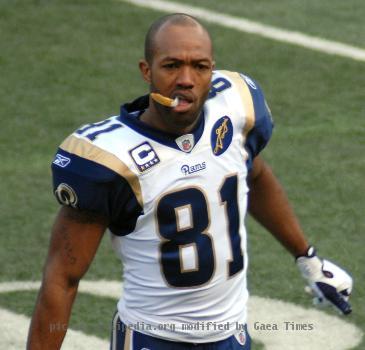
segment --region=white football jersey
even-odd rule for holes
[[[212,87],[197,126],[191,133],[178,137],[155,130],[140,121],[139,117],[148,106],[148,97],[144,96],[122,107],[120,115],[98,123],[86,125],[67,138],[61,145],[53,163],[54,185],[57,198],[63,204],[100,213],[109,218],[112,243],[123,264],[124,293],[118,303],[119,316],[122,321],[137,331],[153,336],[175,341],[199,343],[222,340],[240,331],[239,325],[245,324],[248,293],[246,284],[247,254],[245,220],[248,189],[246,181],[253,159],[266,144],[271,135],[272,127],[271,116],[259,86],[246,76],[233,72],[215,70],[212,80]]]

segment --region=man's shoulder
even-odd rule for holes
[[[211,88],[208,101],[213,104],[223,106],[232,112],[237,114],[240,120],[245,116],[252,119],[255,113],[254,108],[255,103],[259,99],[260,89],[258,85],[255,81],[245,74],[233,71],[223,70],[215,70],[213,73]]]
[[[101,173],[102,177],[108,174],[110,170],[114,173],[123,174],[128,171],[128,164],[126,164],[125,154],[128,147],[128,141],[131,137],[129,129],[123,124],[118,116],[114,116],[101,121],[83,125],[67,137],[61,144],[53,161],[53,167],[72,170],[74,172],[78,172],[92,176],[92,174]]]
[[[65,141],[71,138],[77,140],[76,143],[79,143],[83,141],[86,141],[93,144],[98,144],[102,140],[109,139],[115,135],[117,130],[123,128],[123,123],[119,120],[119,116],[112,116],[100,121],[84,124],[77,129],[69,135],[61,145],[65,143]]]
[[[241,72],[226,70],[214,70],[213,72],[212,81],[214,84],[214,81],[227,79],[225,80],[227,80],[236,87],[239,88],[243,85],[247,85],[248,88],[256,90],[260,89],[260,87],[255,80],[245,73]]]
[[[105,154],[114,154],[119,150],[128,147],[128,141],[130,141],[134,134],[130,128],[125,124],[119,116],[113,116],[98,122],[83,125],[71,134],[63,141],[59,147],[63,150],[87,158],[91,157],[94,158],[98,155]]]
[[[113,229],[120,234],[129,229],[122,221],[118,222],[120,208],[127,202],[139,213],[142,202],[140,185],[136,176],[130,168],[131,161],[127,158],[128,150],[124,141],[126,137],[125,126],[117,117],[111,117],[100,122],[84,125],[66,138],[59,147],[52,163],[53,185],[54,193],[61,204],[88,211],[97,213],[107,218],[116,225]]]
[[[271,117],[271,113],[265,98],[263,91],[257,81],[244,73],[225,70],[214,71],[212,82],[212,89],[218,91],[226,90],[226,99],[238,95],[243,103],[244,107],[251,109],[255,119],[261,119],[267,115]]]

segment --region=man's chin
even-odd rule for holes
[[[188,111],[190,112],[174,112],[171,116],[170,122],[173,121],[174,126],[178,129],[182,131],[183,130],[187,130],[187,132],[189,132],[193,129],[197,122],[199,118],[200,112],[192,112]]]

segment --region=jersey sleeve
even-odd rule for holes
[[[241,76],[245,81],[249,89],[252,99],[254,110],[254,123],[252,128],[248,133],[245,144],[245,148],[248,153],[247,167],[251,171],[254,158],[265,148],[271,137],[274,125],[271,112],[266,101],[262,90],[257,82],[246,76],[241,74]]]
[[[141,214],[142,209],[128,181],[114,171],[103,165],[59,148],[52,164],[53,184],[54,193],[57,199],[60,204],[73,207],[77,209],[84,210],[106,217],[109,222],[109,228],[115,235],[125,235],[133,231],[137,218]]]

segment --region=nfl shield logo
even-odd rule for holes
[[[186,140],[182,141],[182,146],[184,151],[189,151],[191,148],[191,144],[189,139],[184,139]]]
[[[188,153],[189,152],[193,149],[195,143],[194,142],[194,135],[192,134],[185,134],[175,139],[175,141],[180,150],[181,150]]]
[[[244,330],[242,330],[237,334],[235,334],[235,336],[240,345],[245,345],[246,341],[246,334]]]

